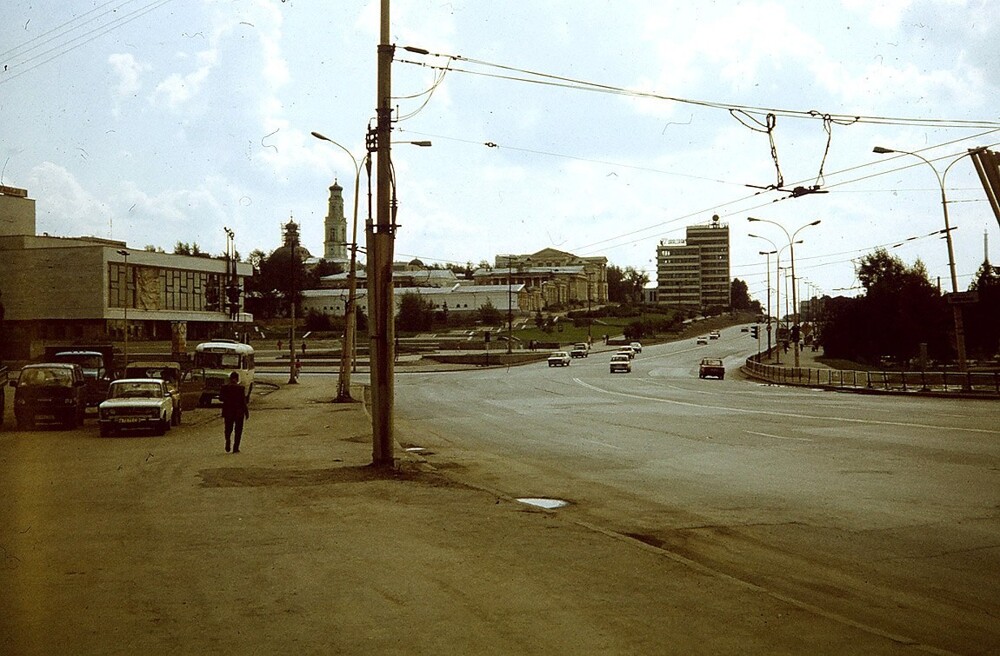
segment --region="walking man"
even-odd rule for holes
[[[239,383],[239,374],[235,371],[230,374],[229,382],[221,387],[220,394],[220,399],[222,403],[222,415],[224,419],[225,433],[225,450],[229,453],[231,444],[230,439],[235,430],[235,438],[232,444],[232,453],[239,453],[244,421],[249,415],[245,387]]]

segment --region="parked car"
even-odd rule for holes
[[[112,382],[107,399],[99,405],[98,414],[101,436],[107,436],[122,430],[152,429],[155,434],[162,435],[170,428],[175,401],[163,379],[127,378]]]
[[[585,344],[577,344],[570,350],[570,356],[573,358],[585,358],[589,356],[589,351]]]
[[[175,407],[172,419],[173,426],[181,423],[182,414],[183,410],[191,410],[197,407],[204,389],[204,374],[202,369],[190,369],[184,370],[178,361],[154,361],[138,361],[130,363],[125,370],[123,378],[148,378],[164,380],[173,398]]]
[[[696,345],[706,345],[710,342],[708,336],[699,336],[696,340]]]
[[[632,372],[631,359],[627,354],[616,353],[611,357],[610,366],[610,373],[614,373],[619,372],[628,373]]]
[[[83,424],[86,410],[86,383],[82,369],[79,364],[61,363],[38,363],[23,367],[17,380],[13,380],[8,383],[15,388],[14,409],[16,425],[19,430],[33,427],[40,417],[61,423],[64,428],[70,429]]]
[[[642,352],[642,347],[641,343],[637,341],[632,341],[629,346],[637,353],[637,354]]]
[[[102,352],[87,350],[61,350],[53,353],[52,357],[46,356],[47,360],[64,363],[79,364],[83,370],[86,386],[86,401],[88,407],[95,407],[106,398],[112,372],[108,368],[105,363],[105,357]]]
[[[699,378],[715,377],[721,380],[724,379],[725,374],[725,370],[723,362],[721,359],[713,358],[703,358],[700,363],[699,370]]]
[[[560,366],[569,366],[571,359],[570,355],[564,351],[556,351],[549,356],[547,360],[549,367]]]
[[[621,354],[625,354],[631,359],[635,358],[636,352],[631,346],[622,346],[617,349],[616,353]]]

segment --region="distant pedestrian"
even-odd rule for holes
[[[280,352],[282,350],[283,342],[282,340],[278,340],[277,343],[277,348]]]
[[[307,349],[306,342],[303,340],[301,344],[301,351],[304,356],[305,354]]]
[[[225,450],[229,453],[231,444],[230,438],[235,433],[232,445],[232,452],[237,454],[240,450],[240,445],[245,419],[249,417],[249,412],[245,387],[239,383],[239,374],[235,371],[230,374],[228,383],[223,385],[220,391],[220,399],[222,403],[222,415],[224,419],[225,435]]]

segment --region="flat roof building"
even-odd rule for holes
[[[730,256],[729,233],[728,225],[720,223],[718,216],[714,216],[710,223],[686,227],[686,240],[663,240],[657,247],[657,296],[660,303],[673,307],[700,310],[712,307],[731,307]]]
[[[179,331],[189,338],[229,336],[249,326],[252,317],[240,311],[244,279],[252,274],[252,265],[216,258],[180,255],[128,248],[125,242],[91,237],[59,237],[35,234],[35,203],[25,191],[8,188],[0,189],[0,300],[4,308],[2,349],[6,358],[31,359],[43,353],[46,341],[74,342],[123,340],[126,331],[134,338],[173,340]]]

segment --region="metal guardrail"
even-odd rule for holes
[[[745,371],[753,377],[777,384],[864,391],[931,393],[965,393],[980,396],[1000,397],[1000,371],[983,372],[913,371],[866,371],[823,368],[787,367],[779,365],[761,363],[752,356],[746,360]]]

